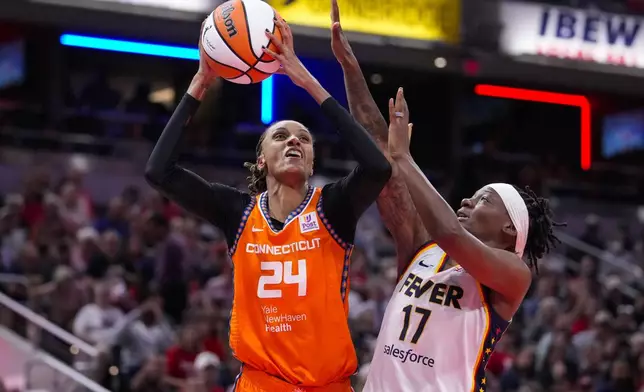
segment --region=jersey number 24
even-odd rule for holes
[[[289,261],[269,261],[261,262],[260,267],[261,271],[270,271],[271,275],[264,275],[259,278],[257,290],[257,294],[259,298],[282,298],[282,289],[270,289],[265,286],[270,285],[277,285],[282,283],[287,284],[298,284],[298,297],[306,296],[307,288],[307,272],[305,259],[299,259],[297,267],[298,274],[293,275],[293,262]]]

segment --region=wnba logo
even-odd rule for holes
[[[312,212],[299,217],[299,221],[301,232],[304,233],[319,230],[319,226],[317,216],[315,212]]]

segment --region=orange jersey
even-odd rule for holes
[[[245,211],[231,253],[234,270],[234,298],[230,323],[230,345],[236,357],[244,364],[296,385],[307,387],[324,386],[349,377],[357,369],[357,360],[347,321],[348,314],[349,262],[352,246],[343,242],[329,225],[321,208],[321,188],[309,188],[307,195],[299,207],[288,216],[281,231],[277,231],[270,222],[266,192],[257,196]]]

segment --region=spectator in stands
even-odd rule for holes
[[[45,195],[48,191],[49,183],[49,177],[47,171],[39,168],[34,171],[25,181],[25,189],[23,195],[24,199],[22,213],[22,218],[25,222],[30,229],[34,224],[42,219],[44,212],[44,199]]]
[[[211,353],[216,354],[218,359],[226,359],[227,343],[222,342],[220,331],[222,330],[222,324],[227,323],[227,318],[222,320],[216,311],[216,309],[211,308],[210,311],[203,312],[198,316],[197,325],[201,338],[204,350]]]
[[[121,198],[124,204],[126,211],[126,215],[131,219],[138,215],[141,211],[140,200],[140,189],[135,186],[128,186],[122,191]]]
[[[44,198],[44,207],[42,217],[33,223],[31,236],[36,245],[46,247],[51,244],[55,244],[63,241],[74,232],[73,228],[68,226],[61,212],[61,206],[60,201],[56,195],[52,193],[47,193]]]
[[[62,216],[64,217],[68,226],[75,231],[90,224],[92,217],[90,205],[82,196],[74,183],[70,181],[63,182],[60,192],[61,196],[60,197],[61,201],[60,208]]]
[[[0,255],[1,259],[0,266],[0,272],[6,272],[10,270],[20,250],[28,239],[28,232],[21,214],[24,203],[23,197],[18,194],[10,194],[5,199],[5,206],[0,209]]]
[[[120,328],[122,328],[125,322],[125,318],[123,312],[112,304],[115,302],[115,297],[108,285],[103,283],[97,283],[94,288],[94,296],[93,301],[82,307],[76,316],[73,323],[73,331],[75,335],[93,345],[99,345],[105,347],[111,345],[112,342]]]
[[[72,264],[75,269],[85,272],[87,276],[93,279],[101,279],[104,275],[107,269],[102,267],[105,264],[99,242],[100,238],[98,233],[93,227],[85,227],[77,231],[76,237],[76,241],[72,250]]]
[[[72,268],[65,265],[59,265],[54,272],[52,282],[43,285],[38,287],[34,294],[39,296],[42,300],[49,320],[66,329],[72,332],[73,326],[73,322],[80,309],[84,306],[87,301],[86,291]]]
[[[159,299],[151,298],[144,303],[137,311],[140,315],[122,330],[119,336],[118,343],[121,348],[121,369],[122,375],[126,384],[133,380],[135,375],[142,369],[149,358],[155,358],[164,353],[173,343],[174,333],[171,327],[163,315],[162,306]]]
[[[168,377],[168,382],[172,385],[178,388],[184,388],[186,385],[185,381],[190,377],[194,375],[194,362],[198,355],[203,349],[203,345],[201,339],[200,332],[195,324],[189,323],[182,326],[179,331],[177,344],[171,347],[166,354],[166,373]]]
[[[130,224],[128,218],[126,206],[121,197],[114,197],[109,201],[108,208],[106,215],[96,221],[95,227],[98,232],[101,233],[108,230],[113,230],[119,233],[120,236],[125,237],[129,236]]]
[[[165,358],[162,356],[154,356],[149,358],[148,358],[145,364],[132,380],[128,387],[133,392],[171,392],[172,390],[169,384],[167,384],[164,378]]]
[[[179,238],[170,232],[169,221],[163,216],[159,214],[154,214],[147,220],[144,230],[146,242],[154,251],[155,281],[164,304],[164,311],[175,323],[180,323],[188,302],[188,283],[186,279],[185,250]]]
[[[226,392],[223,386],[220,382],[221,362],[219,357],[215,354],[210,352],[202,352],[196,357],[194,365],[195,371],[195,375],[188,380],[187,387],[183,390],[186,392]]]

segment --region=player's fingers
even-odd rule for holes
[[[402,87],[399,87],[396,96],[395,105],[396,111],[402,113],[404,110],[404,98],[403,91]]]
[[[401,87],[401,95],[403,107],[403,111],[408,118],[409,116],[409,111],[408,104],[404,95],[404,90],[403,92]]]
[[[394,123],[392,122],[395,121],[396,117],[395,112],[395,106],[394,99],[392,98],[390,98],[388,103],[389,113],[389,117],[390,123]]]
[[[409,140],[411,140],[413,129],[413,123],[409,123],[408,126],[408,134]]]
[[[284,58],[283,56],[267,48],[263,47],[263,51],[268,54],[276,60],[283,64],[285,59]]]
[[[272,43],[276,45],[276,46],[279,50],[280,53],[284,53],[284,52],[286,48],[284,41],[279,39],[272,33],[267,29],[266,28],[265,33],[266,35]]]
[[[339,22],[340,20],[339,8],[337,2],[337,0],[332,0],[331,3],[332,7],[331,12],[331,16],[332,22]]]
[[[292,34],[289,27],[284,21],[283,19],[279,18],[276,17],[274,20],[280,31],[281,35],[281,40],[285,46],[289,46],[291,44],[292,40]]]

